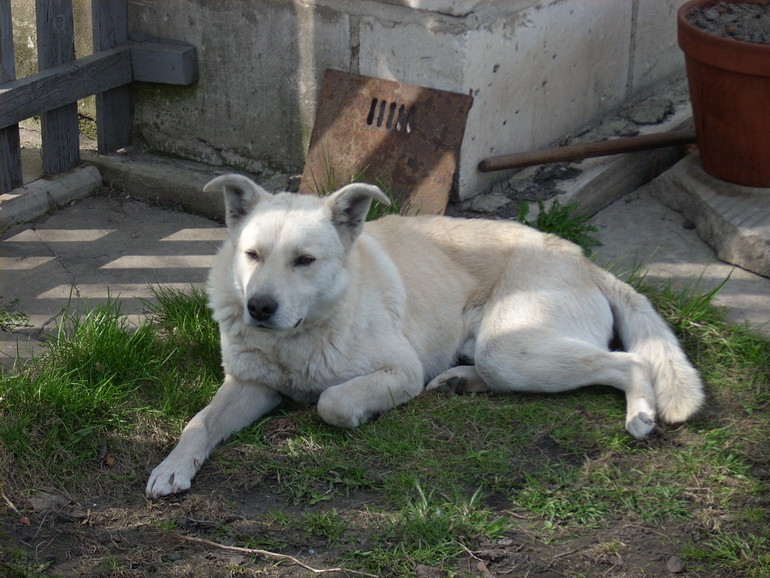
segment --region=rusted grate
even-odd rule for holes
[[[412,213],[439,214],[445,210],[457,165],[468,113],[472,104],[471,96],[327,69],[300,188],[300,192],[315,193],[327,192],[363,174],[363,180],[387,184],[402,204]]]

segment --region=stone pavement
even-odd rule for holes
[[[0,233],[0,312],[21,312],[27,315],[28,326],[0,332],[0,362],[11,368],[17,356],[26,359],[41,349],[40,340],[61,319],[63,310],[72,305],[80,307],[108,298],[116,299],[130,319],[137,322],[145,307],[140,299],[152,298],[151,285],[159,284],[181,288],[204,283],[211,260],[225,234],[224,226],[211,219],[140,202],[101,188],[101,193],[67,205],[27,223],[14,224]],[[721,262],[683,215],[663,205],[653,195],[657,188],[673,186],[666,174],[609,206],[593,217],[602,246],[597,250],[597,260],[620,275],[635,262],[644,263],[643,271],[706,290],[731,276],[716,301],[728,308],[731,321],[752,323],[770,337],[770,279]],[[215,207],[212,213],[221,212],[221,207]],[[222,201],[204,199],[209,204]]]
[[[770,279],[721,261],[712,248],[700,238],[692,223],[680,213],[664,205],[653,196],[656,186],[653,182],[617,201],[593,217],[591,221],[598,229],[596,236],[603,244],[595,250],[596,261],[622,277],[633,269],[635,264],[642,264],[641,270],[652,278],[669,279],[678,287],[690,287],[705,293],[729,278],[713,302],[727,308],[727,320],[736,323],[748,323],[770,339]]]
[[[213,257],[225,235],[224,227],[210,219],[104,194],[87,198],[50,213],[30,223],[13,226],[0,236],[0,308],[26,313],[29,326],[15,328],[12,332],[0,331],[0,361],[10,367],[17,356],[27,358],[41,349],[40,338],[55,327],[68,305],[83,309],[109,298],[117,301],[129,320],[137,322],[145,308],[141,300],[152,298],[151,286],[159,284],[180,289],[203,284]]]

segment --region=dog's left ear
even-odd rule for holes
[[[227,174],[215,178],[206,184],[203,189],[204,192],[210,192],[223,188],[225,195],[225,211],[226,223],[229,228],[239,223],[256,205],[262,199],[272,195],[247,177],[235,174]]]
[[[390,200],[377,186],[360,183],[353,183],[343,187],[329,196],[326,202],[331,211],[332,221],[341,239],[346,246],[350,245],[361,232],[372,201],[375,200],[387,206],[391,204]]]

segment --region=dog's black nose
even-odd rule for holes
[[[257,296],[248,300],[247,307],[250,316],[257,321],[267,321],[274,315],[277,310],[279,305],[277,301],[269,296]]]

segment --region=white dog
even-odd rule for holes
[[[319,415],[330,424],[351,429],[421,394],[426,389],[510,392],[559,392],[593,384],[611,385],[625,392],[627,403],[626,429],[639,440],[653,432],[656,420],[679,423],[695,413],[704,399],[702,384],[671,330],[643,296],[585,258],[579,246],[517,223],[432,216],[410,217],[391,216],[363,224],[372,199],[388,205],[388,199],[375,185],[351,184],[325,198],[289,193],[270,194],[242,175],[225,175],[212,180],[204,190],[224,189],[229,235],[217,257],[208,281],[209,304],[220,327],[225,381],[211,402],[189,422],[173,452],[151,473],[145,493],[152,499],[185,490],[212,449],[233,432],[248,425],[276,407],[284,396],[303,402],[316,402]],[[609,343],[618,336],[625,351],[610,351]],[[461,358],[472,364],[457,365]]]

